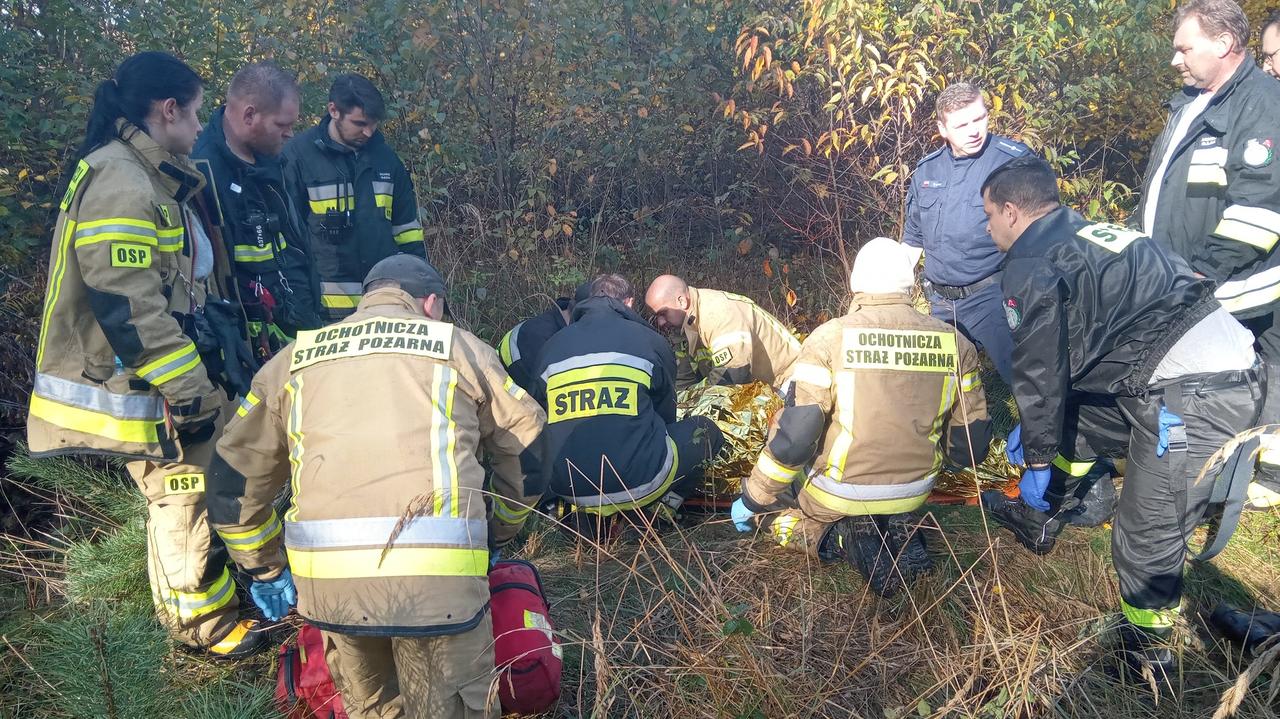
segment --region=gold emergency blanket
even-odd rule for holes
[[[677,393],[679,419],[697,415],[711,418],[725,435],[725,448],[707,470],[701,493],[712,498],[736,497],[740,492],[740,481],[750,474],[767,439],[769,418],[782,406],[782,399],[766,383],[757,382],[746,385],[709,387],[700,384]],[[1004,489],[1020,476],[1020,468],[1009,463],[1005,454],[1005,439],[994,439],[987,457],[976,469],[944,466],[935,486],[935,491],[959,498],[974,498],[984,489]]]
[[[724,434],[725,447],[706,472],[701,494],[714,498],[731,498],[739,495],[741,480],[750,474],[767,438],[769,417],[782,407],[783,401],[768,384],[755,382],[747,385],[710,387],[700,384],[677,393],[679,419],[697,415],[711,418]]]

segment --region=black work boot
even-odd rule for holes
[[[266,633],[260,628],[260,623],[256,620],[240,620],[221,640],[204,649],[211,657],[218,659],[232,660],[245,658],[268,648]]]
[[[1124,620],[1120,627],[1121,649],[1123,657],[1122,670],[1127,672],[1126,679],[1137,684],[1150,687],[1154,684],[1156,691],[1172,693],[1178,673],[1178,664],[1170,645],[1172,630],[1147,630]]]
[[[1099,527],[1114,517],[1118,499],[1114,483],[1108,471],[1091,484],[1076,506],[1062,513],[1061,518],[1071,525],[1087,527]]]
[[[896,545],[898,552],[896,556],[897,565],[904,581],[909,584],[917,578],[930,572],[933,567],[932,559],[927,550],[923,531],[919,526],[919,517],[908,513],[887,516],[888,532],[891,545]]]
[[[986,490],[981,493],[981,503],[986,511],[996,522],[1010,530],[1019,543],[1037,555],[1044,555],[1051,552],[1062,529],[1063,523],[1053,516],[1039,511],[1024,503],[1019,499],[1011,499],[999,490]]]
[[[872,589],[879,595],[886,598],[894,596],[902,587],[902,582],[894,563],[896,551],[888,534],[887,523],[883,517],[858,516],[844,519],[839,524],[847,524],[845,549],[847,561],[865,578]]]
[[[1246,654],[1253,655],[1260,645],[1280,633],[1280,614],[1262,610],[1256,610],[1250,613],[1235,609],[1225,604],[1219,604],[1213,611],[1210,617],[1211,624],[1227,638],[1243,645]]]

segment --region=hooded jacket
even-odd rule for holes
[[[1183,260],[1141,233],[1108,223],[1091,223],[1067,207],[1059,207],[1032,223],[1007,252],[1002,280],[1006,317],[1015,342],[1013,387],[1024,429],[1021,437],[1028,464],[1050,463],[1058,454],[1068,402],[1073,393],[1113,396],[1143,396],[1161,360],[1186,332],[1221,305],[1213,296],[1213,282],[1195,276]]]
[[[1182,90],[1171,101],[1169,122],[1152,149],[1142,200],[1131,219],[1140,222],[1152,197],[1158,198],[1151,237],[1183,258],[1192,269],[1219,283],[1216,294],[1223,306],[1240,318],[1255,317],[1275,310],[1280,302],[1280,258],[1274,250],[1280,237],[1280,162],[1276,161],[1277,144],[1280,140],[1280,87],[1248,57],[1196,118],[1176,148],[1163,177],[1155,176],[1175,129],[1195,95]]]
[[[801,490],[827,509],[847,515],[894,514],[915,510],[928,499],[947,450],[952,461],[964,465],[985,458],[991,432],[976,348],[952,326],[917,311],[905,293],[873,294],[855,293],[849,313],[819,326],[806,340],[793,370],[795,404],[783,409],[779,424],[788,430],[774,433],[744,486],[744,502],[755,511],[767,511],[779,495],[800,480]],[[807,406],[820,412],[814,422],[786,422],[788,413],[800,416]]]
[[[372,266],[380,260],[400,252],[426,257],[423,232],[412,181],[398,155],[387,145],[381,132],[376,132],[364,147],[355,150],[333,141],[329,136],[330,117],[326,115],[318,125],[294,137],[286,146],[283,153],[290,177],[289,187],[308,234],[308,250],[319,278],[321,311],[332,320],[349,315],[361,299],[362,281]]]
[[[676,421],[676,405],[674,387],[675,359],[668,342],[621,302],[607,297],[592,297],[574,306],[571,325],[556,333],[547,343],[534,370],[535,398],[547,408],[548,422],[542,437],[542,453],[550,490],[584,510],[605,515],[646,504],[663,495],[674,480],[678,461],[676,446],[668,436],[666,426]]]
[[[268,318],[289,336],[301,329],[314,329],[322,324],[319,313],[318,280],[312,273],[306,250],[306,234],[301,218],[285,187],[281,157],[255,156],[255,163],[246,163],[229,148],[223,128],[225,107],[220,107],[214,113],[198,139],[192,154],[194,163],[206,178],[203,194],[213,220],[227,245],[235,270],[237,292],[249,315],[250,322],[264,322],[268,319],[263,303],[274,303]],[[265,288],[271,299],[264,298],[260,288]]]
[[[544,422],[543,410],[505,374],[493,349],[462,329],[423,317],[409,295],[395,288],[367,293],[354,315],[321,330],[303,332],[259,371],[252,390],[225,429],[208,475],[209,517],[237,564],[258,579],[276,578],[288,563],[298,590],[298,613],[325,630],[357,635],[430,635],[462,632],[477,626],[488,607],[488,548],[511,540],[542,493],[534,444]],[[286,481],[292,484],[292,504],[281,522],[272,505]],[[487,487],[478,455],[483,449],[491,459],[492,487]],[[492,490],[493,518],[486,522],[486,490]]]
[[[742,384],[757,380],[781,388],[800,350],[800,343],[781,322],[746,297],[727,292],[689,287],[688,294],[690,303],[684,328],[689,356],[696,372],[710,384]]]
[[[218,241],[207,243],[214,254],[211,273],[203,280],[194,279],[201,244],[193,239],[188,203],[196,198],[205,180],[185,159],[171,155],[142,130],[120,120],[116,138],[80,160],[61,202],[53,237],[48,286],[36,356],[36,372],[27,425],[29,446],[34,456],[80,453],[100,453],[138,459],[179,462],[181,455],[172,415],[188,409],[208,413],[220,404],[195,342],[195,316],[207,302],[227,295],[230,264]]]

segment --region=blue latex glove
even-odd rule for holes
[[[494,549],[489,554],[489,569],[492,570],[496,565],[501,558],[501,554],[500,550]]]
[[[739,532],[749,532],[753,530],[751,519],[755,516],[755,512],[746,507],[744,501],[740,496],[733,504],[730,512],[732,521]]]
[[[1007,439],[1006,454],[1008,461],[1012,464],[1021,466],[1025,464],[1025,460],[1021,437],[1021,425],[1020,423],[1012,429]]]
[[[1183,420],[1176,414],[1172,412],[1166,407],[1162,406],[1158,417],[1159,427],[1158,441],[1156,448],[1156,457],[1163,457],[1169,447],[1170,431],[1173,427],[1184,426]]]
[[[270,621],[278,621],[288,614],[290,607],[297,604],[297,592],[290,572],[287,567],[277,579],[270,581],[254,581],[250,587],[250,595],[256,605]]]
[[[1019,483],[1021,498],[1024,503],[1041,512],[1048,512],[1050,508],[1048,503],[1043,498],[1050,482],[1051,472],[1049,466],[1037,469],[1029,468],[1025,470]]]

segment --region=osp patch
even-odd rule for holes
[[[1011,331],[1016,329],[1020,326],[1022,319],[1022,314],[1020,310],[1019,304],[1015,298],[1007,298],[1004,304],[1004,309],[1007,323]]]
[[[1269,165],[1274,160],[1273,142],[1271,138],[1262,139],[1252,138],[1247,140],[1242,159],[1246,165],[1255,168],[1260,168]]]

